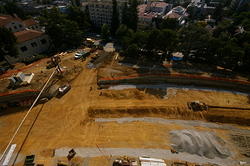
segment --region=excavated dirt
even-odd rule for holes
[[[192,111],[191,111],[184,107],[183,108],[179,107],[170,107],[148,106],[139,106],[141,107],[133,106],[135,107],[113,108],[104,108],[90,107],[88,110],[88,114],[90,118],[107,117],[124,117],[128,116],[139,117],[145,117],[143,116],[153,117],[157,116],[169,118],[176,118],[192,120],[198,120],[203,119],[202,113],[198,112],[196,113]]]
[[[247,125],[246,121],[235,121],[236,118],[247,119],[250,121],[250,111],[228,110],[221,110],[217,109],[202,113],[198,112],[193,112],[187,109],[186,102],[198,100],[212,105],[249,107],[249,97],[245,95],[226,92],[174,89],[166,89],[166,92],[161,90],[130,89],[118,91],[119,90],[99,90],[97,84],[97,75],[98,69],[88,69],[86,64],[90,61],[90,57],[84,62],[79,61],[61,65],[66,67],[70,66],[74,68],[74,63],[78,63],[82,68],[82,72],[76,70],[68,74],[81,73],[75,75],[76,79],[73,77],[71,83],[72,89],[60,99],[54,98],[43,105],[39,105],[34,108],[22,127],[14,141],[17,145],[21,162],[26,155],[34,154],[43,156],[45,163],[50,156],[53,150],[66,147],[73,148],[110,148],[114,148],[161,149],[167,150],[170,154],[171,144],[171,135],[168,133],[173,130],[195,130],[207,132],[214,132],[227,142],[234,143],[230,136],[231,132],[230,128],[226,129],[213,128],[209,128],[199,125],[195,127],[176,123],[164,124],[136,121],[124,123],[110,122],[95,122],[95,118],[114,117],[160,117],[173,120],[178,119],[210,121],[228,122],[227,119],[231,119],[230,123],[238,122]],[[1,133],[0,142],[0,152],[4,152],[3,151],[18,124],[26,112],[22,112],[17,110],[13,111],[10,110],[9,114],[0,115],[0,129]],[[93,161],[84,164],[92,166],[110,164],[106,162],[104,157],[100,157]],[[228,163],[232,160],[240,160],[245,161],[245,156],[239,155],[239,150],[231,148],[230,151],[237,155],[230,160],[225,159]],[[175,161],[184,160],[185,155],[172,154]],[[26,137],[28,130],[38,113],[40,114]],[[207,158],[202,156],[198,156],[195,161],[202,161]],[[249,126],[245,126],[245,130],[250,130]],[[24,164],[19,161],[19,166]],[[215,119],[217,114],[221,116]],[[211,119],[207,118],[209,114]]]

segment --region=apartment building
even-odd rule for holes
[[[91,22],[98,27],[100,27],[104,24],[106,24],[111,25],[112,13],[113,10],[112,5],[112,0],[88,0],[88,4]],[[122,7],[124,3],[128,1],[129,0],[120,0],[118,1],[117,2],[118,10],[121,14]]]
[[[22,61],[28,58],[32,58],[33,57],[37,54],[43,53],[43,52],[47,51],[50,45],[50,41],[48,36],[44,32],[40,31],[37,22],[31,19],[27,20],[22,20],[16,16],[4,15],[0,15],[0,27],[4,27],[8,29],[13,32],[13,33],[16,37],[17,41],[17,45],[16,46],[18,50],[19,54],[18,53],[18,58],[14,60],[14,59],[11,61]]]

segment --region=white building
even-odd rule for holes
[[[41,29],[41,28],[37,22],[32,19],[26,20],[24,21],[19,18],[15,16],[14,17],[7,15],[0,15],[0,26],[8,29],[13,32],[17,39],[17,48],[19,53],[18,55],[18,59],[15,61],[20,61],[25,60],[25,59],[34,57],[36,55],[47,51],[50,45],[50,41],[48,35],[47,35],[39,29]]]
[[[139,28],[143,28],[151,26],[155,17],[161,17],[172,8],[172,4],[170,4],[163,2],[147,2],[149,3],[145,4],[138,5],[138,26]]]
[[[171,10],[164,16],[163,15],[163,19],[169,19],[167,18],[171,19],[175,19],[178,20],[179,24],[181,25],[185,23],[185,20],[188,16],[188,12],[187,14],[186,9],[181,6],[178,6],[176,7]]]

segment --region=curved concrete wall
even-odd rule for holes
[[[98,85],[101,87],[108,87],[109,85],[124,84],[159,84],[166,83],[170,84],[187,85],[191,85],[203,87],[209,87],[222,89],[231,90],[250,93],[250,83],[246,82],[247,83],[235,80],[237,81],[223,80],[222,78],[221,80],[217,79],[218,80],[212,79],[192,78],[188,77],[184,77],[166,76],[141,76],[137,77],[127,78],[122,79],[118,79],[114,78],[115,79],[102,79],[98,80]]]

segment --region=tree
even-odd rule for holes
[[[137,7],[138,5],[137,0],[131,0],[131,3],[129,5],[128,12],[127,16],[128,15],[129,20],[127,20],[127,24],[126,25],[130,28],[135,31],[137,30],[138,16],[138,12]]]
[[[128,6],[127,2],[125,2],[122,8],[122,19],[121,17],[122,21],[121,19],[121,24],[126,25],[128,24],[128,19],[129,21],[128,14]]]
[[[74,48],[82,44],[83,36],[83,30],[85,29],[80,29],[76,21],[68,18],[70,17],[63,14],[62,14],[55,8],[53,8],[53,9],[49,11],[45,11],[40,18],[40,22],[45,28],[46,33],[49,35],[57,51],[72,48]]]
[[[87,13],[82,11],[80,8],[81,7],[71,6],[70,5],[69,10],[67,17],[70,20],[75,21],[82,30],[88,29],[90,26],[89,20],[87,19],[89,19]]]
[[[139,48],[136,44],[133,44],[129,45],[130,46],[126,49],[125,54],[125,55],[129,57],[136,58],[137,59],[139,55]]]
[[[104,40],[107,41],[109,40],[110,34],[109,26],[107,24],[103,24],[102,28],[101,29],[101,35]]]
[[[4,27],[0,27],[0,61],[3,60],[4,60],[4,56],[7,55],[12,56],[12,57],[16,56],[18,52],[17,51],[16,47],[15,46],[16,42],[16,38],[11,31],[10,31]]]
[[[159,46],[160,50],[165,51],[163,52],[168,52],[170,54],[177,49],[176,48],[178,42],[177,33],[174,31],[170,29],[164,29],[161,31],[158,41],[159,39]]]
[[[228,68],[233,69],[237,68],[242,61],[242,60],[244,56],[244,51],[234,43],[232,42],[227,42],[225,46],[220,49],[219,48],[218,54],[219,52],[219,57],[218,57],[220,61],[218,61],[221,65]]]
[[[161,20],[159,24],[159,28],[162,29],[170,29],[175,30],[179,28],[179,24],[177,20],[175,19],[168,18],[166,19],[161,19]]]
[[[20,18],[25,19],[25,12],[19,7],[18,6],[15,2],[7,1],[5,5],[4,6],[5,11],[4,9],[5,13],[6,12],[5,14],[13,15],[15,14],[20,17]]]
[[[121,24],[117,30],[116,32],[116,36],[119,42],[125,50],[133,41],[133,37],[134,33],[133,30],[129,29],[126,25]]]
[[[120,21],[119,20],[119,13],[117,9],[117,2],[116,0],[112,0],[112,2],[113,6],[112,4],[113,9],[112,13],[111,28],[111,33],[114,35],[117,30],[119,26]]]
[[[72,5],[75,6],[80,6],[80,0],[71,0]]]
[[[207,55],[206,52],[208,46],[208,42],[207,41],[211,38],[211,34],[203,27],[200,25],[196,24],[192,24],[190,25],[182,28],[179,33],[179,37],[181,44],[181,46],[180,47],[182,52],[187,55],[191,52],[189,51],[195,51],[196,53],[196,58],[199,59],[203,59],[200,57],[204,56],[203,57]]]

